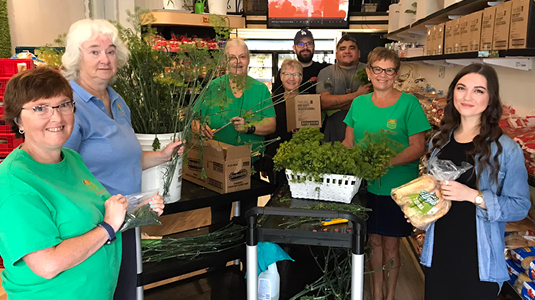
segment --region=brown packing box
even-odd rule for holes
[[[460,33],[459,50],[458,52],[468,52],[469,50],[470,38],[469,23],[470,19],[470,15],[466,15],[459,18],[459,29]]]
[[[509,33],[511,16],[511,7],[512,1],[507,1],[509,2],[504,2],[496,6],[495,25],[493,39],[493,50],[504,50],[508,49]]]
[[[449,54],[453,53],[454,48],[453,29],[454,21],[456,20],[452,20],[445,23],[444,36],[444,54]]]
[[[436,55],[440,55],[444,54],[444,37],[445,23],[441,23],[443,24],[436,25],[435,28],[435,34],[436,38],[435,39],[435,43]]]
[[[509,46],[509,49],[513,49],[534,48],[535,46],[535,36],[534,38],[535,30],[535,1],[531,0],[514,0],[512,1]]]
[[[433,55],[433,34],[434,30],[432,29],[435,27],[431,27],[427,29],[427,33],[426,48],[426,55]]]
[[[183,169],[183,178],[217,192],[222,193],[226,193],[249,189],[251,184],[250,180],[251,162],[251,145],[234,146],[213,140],[209,140],[204,142],[203,146],[204,150],[204,166],[206,174],[206,178],[201,178],[201,173],[202,169],[199,150],[198,146],[192,147],[188,153],[188,162]]]
[[[468,51],[472,52],[475,51],[479,51],[481,34],[481,28],[483,11],[479,11],[469,15],[469,34],[470,36],[469,47]]]
[[[493,39],[495,22],[496,6],[492,6],[484,9],[483,12],[482,22],[481,29],[480,46],[480,50],[492,50],[493,44]]]
[[[299,95],[286,101],[285,103],[286,107],[287,127],[287,131],[290,132],[296,129],[304,127],[312,127],[321,128],[322,125],[321,120],[321,111],[320,94],[306,94],[304,95]]]
[[[453,49],[452,53],[459,53],[460,49],[460,45],[461,39],[459,24],[460,24],[460,18],[453,20],[452,28],[453,30]]]

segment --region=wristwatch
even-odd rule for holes
[[[106,231],[108,235],[108,239],[106,243],[106,244],[110,244],[114,241],[116,240],[116,235],[114,230],[112,226],[105,222],[101,222],[96,225],[98,226],[106,230]]]
[[[484,199],[483,195],[481,191],[478,191],[478,195],[475,197],[474,202],[475,205],[479,206],[483,203]]]

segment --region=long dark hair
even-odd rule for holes
[[[466,75],[472,73],[479,74],[486,78],[487,82],[487,89],[489,96],[489,102],[487,107],[481,115],[480,126],[480,133],[473,138],[474,148],[469,154],[475,159],[475,155],[479,155],[478,160],[478,166],[476,172],[477,176],[476,184],[478,184],[482,173],[486,168],[490,168],[491,172],[491,176],[498,184],[498,175],[500,168],[498,157],[502,151],[502,146],[499,140],[502,133],[499,123],[503,110],[499,94],[499,86],[498,77],[496,71],[490,65],[477,63],[466,66],[455,76],[448,89],[447,100],[447,104],[444,110],[444,117],[441,122],[440,131],[431,141],[433,146],[429,154],[436,148],[441,149],[447,143],[453,130],[459,126],[461,119],[460,115],[454,105],[453,99],[455,88],[459,80]],[[496,143],[498,151],[494,157],[491,157],[491,147],[492,143]]]

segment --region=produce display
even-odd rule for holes
[[[224,42],[218,42],[210,38],[200,38],[196,36],[190,37],[186,35],[182,35],[178,37],[174,34],[171,34],[171,38],[169,41],[162,36],[158,35],[150,35],[150,44],[153,49],[157,50],[162,49],[167,52],[179,52],[183,48],[182,45],[195,45],[199,48],[206,48],[210,50],[218,49],[224,47]]]

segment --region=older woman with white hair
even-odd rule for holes
[[[200,130],[208,138],[234,145],[242,145],[247,143],[263,141],[265,136],[274,132],[276,127],[275,112],[272,103],[269,89],[262,83],[247,75],[250,58],[248,47],[243,39],[229,39],[224,50],[227,57],[227,74],[213,80],[210,84],[208,93],[196,103],[196,109],[203,116],[210,116],[208,124]],[[255,125],[244,117],[246,111],[252,109],[256,111],[263,109],[255,117]],[[197,121],[193,125],[193,130],[199,131],[199,125]],[[234,126],[222,127],[231,121]],[[212,129],[218,130],[215,134]]]
[[[201,129],[198,121],[194,121],[192,125],[193,131],[200,132],[207,138],[233,145],[241,145],[254,143],[253,148],[255,148],[264,141],[264,137],[274,132],[276,127],[275,112],[273,107],[270,93],[267,86],[247,75],[250,56],[246,43],[241,39],[229,39],[224,50],[227,57],[227,74],[214,79],[210,84],[204,97],[195,104],[195,110],[202,116],[208,116],[208,122]],[[230,206],[212,208],[212,224],[223,220],[218,217],[228,220],[230,213]],[[251,203],[246,204],[242,202],[240,211],[244,213],[251,207]],[[247,116],[247,110],[260,111],[254,116]],[[258,166],[258,156],[252,158],[253,166]],[[220,209],[217,214],[213,209]],[[232,126],[225,126],[232,122]],[[260,152],[264,151],[263,147]]]
[[[160,152],[143,152],[131,126],[130,110],[121,96],[116,93],[109,85],[116,73],[117,68],[125,65],[130,53],[119,38],[117,29],[106,20],[83,19],[72,24],[67,36],[65,53],[62,58],[63,72],[72,87],[77,108],[75,115],[75,124],[71,135],[64,147],[72,149],[78,152],[91,172],[110,193],[127,195],[141,191],[141,171],[170,160],[174,150],[181,142],[172,143]],[[114,299],[135,299],[137,280],[135,230],[130,230],[123,233],[122,263]],[[163,202],[162,196],[155,194],[152,199]]]

